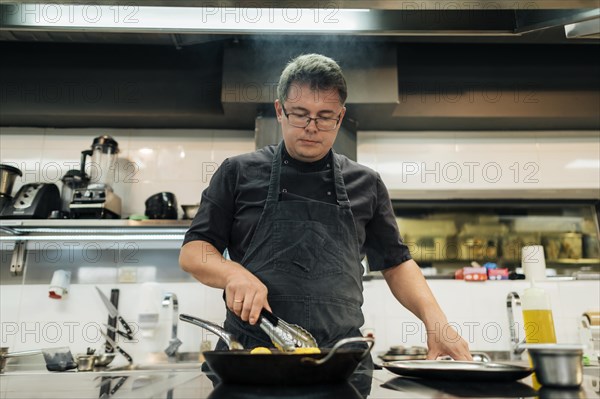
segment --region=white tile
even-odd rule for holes
[[[220,164],[227,158],[245,153],[251,152],[255,150],[254,135],[254,131],[230,131],[225,130],[221,131],[215,132],[211,157],[210,161]]]
[[[72,153],[72,157],[76,159],[80,159],[81,151],[90,149],[94,139],[95,135],[85,133],[78,129],[47,129],[45,134],[44,149],[47,150],[51,149],[58,150],[63,150],[65,154]]]
[[[212,155],[211,151],[212,141],[211,136],[203,135],[182,138],[175,136],[170,132],[166,132],[160,137],[136,136],[131,138],[129,152],[129,158],[139,169],[139,176],[142,181],[161,180],[190,180],[197,179],[203,171],[203,163],[209,162]]]
[[[200,202],[201,192],[208,186],[198,181],[183,181],[156,180],[127,184],[120,184],[115,188],[115,192],[123,198],[123,215],[126,217],[133,213],[144,214],[145,210],[145,201],[152,195],[161,192],[172,192],[177,197],[179,217],[182,218],[182,211],[179,206],[186,204],[195,204]]]
[[[20,316],[21,308],[20,303],[22,295],[22,285],[2,285],[0,288],[0,323],[2,326],[2,333],[0,336],[0,346],[7,346],[13,349],[20,335]]]
[[[540,152],[540,178],[544,187],[567,188],[600,188],[600,151],[593,147],[589,147],[584,149],[582,148],[577,152],[571,152],[566,149],[565,152],[553,151],[548,151]]]
[[[474,135],[470,135],[466,132],[460,133],[456,139],[456,151],[459,153],[482,153],[488,156],[492,156],[497,152],[515,153],[518,152],[528,153],[535,157],[537,149],[537,139],[534,134],[523,132],[495,132],[484,135],[478,132]]]
[[[596,132],[595,135],[583,134],[580,135],[575,132],[562,132],[550,135],[540,132],[538,135],[538,147],[541,152],[560,152],[558,153],[569,152],[578,153],[582,151],[586,151],[591,148],[596,150],[596,155],[600,149],[600,133]]]
[[[0,128],[0,150],[5,151],[19,149],[31,149],[35,150],[37,149],[42,150],[44,143],[44,129],[38,128],[31,129],[19,128],[6,128]]]

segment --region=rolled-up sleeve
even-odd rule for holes
[[[377,175],[377,202],[374,214],[372,218],[366,226],[366,234],[365,247],[370,271],[378,271],[392,267],[411,259],[409,248],[402,241],[387,188],[385,186],[378,173]]]
[[[191,241],[202,240],[210,243],[222,253],[227,247],[229,242],[234,213],[234,202],[235,180],[234,172],[227,158],[220,166],[212,177],[208,187],[202,193],[200,207],[189,228],[184,237],[183,245]]]

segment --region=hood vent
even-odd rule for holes
[[[539,0],[535,2],[515,0],[506,4],[479,2],[402,1],[341,1],[312,8],[298,8],[298,2],[286,1],[277,2],[277,8],[273,7],[273,1],[253,1],[249,7],[240,9],[238,2],[222,1],[217,3],[205,1],[132,1],[123,6],[120,2],[98,0],[95,4],[78,4],[74,1],[64,1],[60,3],[26,3],[18,1],[0,4],[1,31],[15,32],[12,36],[19,37],[18,31],[62,32],[86,34],[95,32],[119,34],[128,33],[168,35],[193,35],[318,34],[366,35],[371,36],[519,36],[525,33],[584,21],[579,14],[587,13],[599,14],[596,0]],[[11,35],[2,35],[3,40]]]

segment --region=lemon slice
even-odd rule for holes
[[[252,349],[250,353],[253,354],[272,354],[272,352],[269,348],[265,347],[257,347],[253,349]]]

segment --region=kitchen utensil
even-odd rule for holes
[[[521,379],[533,373],[533,368],[498,363],[486,362],[473,362],[442,360],[418,360],[414,361],[405,361],[385,362],[381,366],[398,375],[430,379],[456,380],[467,381],[513,381]]]
[[[259,327],[268,335],[275,346],[281,350],[293,352],[296,347],[310,348],[311,347],[319,347],[315,339],[308,331],[297,325],[288,323],[274,315],[266,309],[263,309],[259,318]]]
[[[96,360],[96,356],[94,355],[80,354],[78,355],[77,356],[77,367],[78,371],[86,372],[87,371],[93,371],[95,362]]]
[[[130,377],[126,376],[121,376],[119,380],[115,385],[110,391],[110,394],[111,396],[115,394],[127,380]]]
[[[119,330],[116,328],[105,323],[103,323],[103,325],[106,329],[115,333],[125,338],[130,339],[130,338],[127,333],[124,332]]]
[[[4,164],[0,164],[0,194],[2,194],[10,196],[12,193],[12,189],[15,182],[17,176],[21,177],[22,173],[20,169],[9,165]]]
[[[28,356],[42,354],[46,364],[47,371],[64,371],[76,368],[77,364],[74,360],[72,355],[68,347],[49,348],[38,350],[34,350],[15,352],[9,352],[9,347],[2,347],[0,350],[0,372],[3,372],[8,358],[17,357]]]
[[[197,213],[197,212],[199,208],[199,204],[194,204],[196,205],[181,205],[181,207],[184,213],[184,219],[193,219]]]
[[[110,301],[116,309],[118,309],[119,301],[120,289],[111,289]],[[116,329],[117,323],[117,318],[109,314],[108,317],[108,325]],[[106,353],[114,353],[114,348],[106,341],[104,348]],[[116,333],[111,330],[107,330],[107,334],[113,341],[116,337]]]
[[[579,345],[551,344],[529,344],[525,345],[533,364],[538,381],[544,386],[562,388],[575,388],[580,386],[583,380],[583,347]]]
[[[174,220],[178,219],[177,206],[177,201],[175,195],[170,192],[160,192],[149,197],[145,202],[146,209],[144,214],[151,219],[170,219]]]
[[[114,359],[116,355],[115,353],[108,353],[104,352],[106,353],[97,354],[93,355],[96,357],[95,363],[95,367],[105,367],[109,365]],[[111,349],[113,349],[112,347],[111,345]]]
[[[96,289],[98,293],[106,307],[111,317],[116,318],[121,324],[125,330],[127,335],[127,339],[133,339],[133,333],[130,327],[126,321],[119,315],[117,309],[110,301],[100,289],[96,285]]]
[[[180,320],[199,326],[217,335],[232,349],[228,351],[210,351],[202,352],[212,371],[225,383],[232,384],[296,385],[319,384],[345,381],[354,371],[362,360],[368,355],[374,344],[374,339],[363,337],[346,338],[339,341],[330,349],[322,349],[321,353],[307,354],[288,353],[275,351],[271,354],[251,354],[249,350],[244,350],[242,345],[229,333],[219,326],[204,320],[185,314],[180,314]],[[357,343],[365,343],[369,346],[365,350],[340,348],[347,344]]]
[[[101,330],[100,332],[110,345],[127,359],[130,364],[134,362],[131,356],[124,350],[112,339],[105,333]]]
[[[0,215],[1,218],[12,219],[18,218],[21,219],[47,219],[53,210],[60,210],[61,204],[60,194],[58,188],[55,184],[41,183],[30,183],[22,186],[10,203],[5,205]]]

